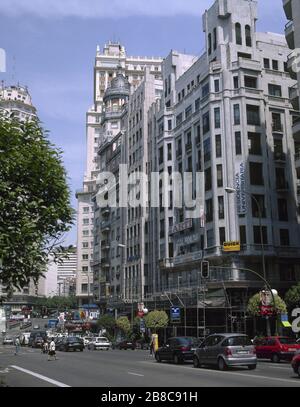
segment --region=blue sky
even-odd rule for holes
[[[212,0],[0,0],[0,48],[4,48],[7,55],[7,73],[0,73],[0,80],[4,80],[6,84],[20,83],[29,87],[33,102],[45,127],[50,131],[50,139],[64,151],[64,162],[67,169],[72,195],[72,205],[76,208],[75,190],[81,187],[85,165],[85,114],[93,100],[93,67],[97,43],[101,46],[110,40],[119,40],[125,45],[128,55],[155,56],[165,57],[171,49],[192,54],[199,55],[204,45],[201,15],[214,1]],[[286,21],[282,6],[282,0],[258,0],[259,6],[258,30],[283,33]],[[68,244],[76,243],[76,227],[65,239]]]

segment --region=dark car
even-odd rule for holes
[[[78,337],[64,337],[62,341],[58,341],[57,346],[56,344],[56,349],[62,351],[74,351],[78,350],[82,352],[84,349],[84,344],[83,339],[82,339]]]
[[[254,341],[254,344],[256,348],[257,358],[272,359],[270,360],[275,363],[279,363],[282,359],[283,360],[291,361],[296,353],[296,352],[300,350],[300,344],[296,344],[296,339],[288,337],[275,336],[273,337],[269,337],[259,338]]]
[[[123,340],[115,342],[112,346],[113,349],[127,350],[128,349],[135,350],[136,348],[136,343],[134,341],[130,340]]]
[[[168,361],[172,361],[176,364],[184,363],[184,361],[193,360],[194,353],[198,344],[198,339],[194,337],[174,337],[168,339],[166,343],[161,347],[159,347],[155,353],[156,362],[160,362],[164,360]]]
[[[44,339],[42,337],[36,336],[33,341],[31,346],[33,347],[31,348],[42,348],[44,343]]]
[[[193,360],[195,369],[203,365],[211,365],[218,366],[219,370],[225,370],[229,367],[240,366],[246,366],[251,370],[256,369],[257,361],[255,348],[247,335],[241,334],[226,333],[222,334],[221,333],[208,336],[200,345],[196,350]]]
[[[297,373],[300,378],[300,352],[297,352],[297,353],[294,357],[292,361],[292,367],[295,373]]]
[[[28,346],[32,346],[34,341],[36,337],[40,337],[44,339],[45,340],[47,340],[47,335],[46,331],[33,331],[35,332],[31,332],[28,342]]]

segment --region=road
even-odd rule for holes
[[[289,363],[282,363],[275,365],[268,361],[260,361],[256,370],[252,371],[242,368],[238,368],[224,372],[208,368],[195,369],[192,364],[176,365],[169,363],[158,363],[150,356],[148,351],[136,350],[120,350],[72,352],[57,352],[58,360],[47,361],[47,356],[42,354],[39,349],[23,348],[18,356],[14,356],[14,347],[0,345],[0,380],[4,381],[8,386],[15,387],[112,387],[153,387],[157,388],[170,387],[254,387],[300,387],[300,380],[293,372]]]

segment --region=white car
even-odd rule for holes
[[[91,350],[99,350],[97,349],[105,350],[109,350],[111,347],[111,342],[105,337],[95,337],[93,341],[88,344],[88,349]]]
[[[95,338],[93,337],[83,337],[84,345],[84,346],[88,346],[89,344],[95,340]]]
[[[3,338],[3,345],[12,345],[14,344],[14,340],[13,337],[9,336],[7,336]]]

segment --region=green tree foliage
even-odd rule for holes
[[[160,328],[163,328],[168,326],[168,316],[166,312],[162,311],[154,310],[147,314],[144,319],[147,327],[152,329],[155,331]]]
[[[260,295],[261,294],[257,293],[249,299],[249,300],[247,308],[248,313],[254,316],[260,316],[260,306],[261,302],[260,299]],[[277,314],[283,314],[287,313],[287,308],[285,303],[281,298],[280,296],[276,295],[275,296],[275,302]]]
[[[54,260],[63,258],[65,248],[60,247],[60,242],[65,232],[69,231],[73,222],[74,212],[70,205],[70,193],[62,160],[62,152],[51,144],[47,137],[47,132],[43,129],[38,121],[28,121],[23,123],[12,117],[0,113],[0,254],[0,258],[2,262],[0,278],[8,291],[14,288],[22,288],[32,279],[36,284],[46,267],[49,255],[53,254]]]
[[[123,332],[127,335],[129,335],[130,331],[131,331],[131,327],[130,322],[128,318],[123,316],[124,317],[119,317],[116,321],[116,326]]]
[[[75,296],[65,297],[57,296],[53,296],[55,297],[41,298],[37,299],[35,305],[41,307],[45,307],[48,309],[54,309],[59,311],[63,311],[67,309],[72,309],[76,308],[77,304],[77,301]]]
[[[291,309],[300,306],[300,283],[298,283],[298,284],[290,288],[287,292],[285,296],[285,301],[288,307],[289,308]]]
[[[100,317],[97,322],[97,325],[99,329],[105,329],[111,333],[112,333],[116,325],[116,322],[114,317],[110,315],[104,315]]]

